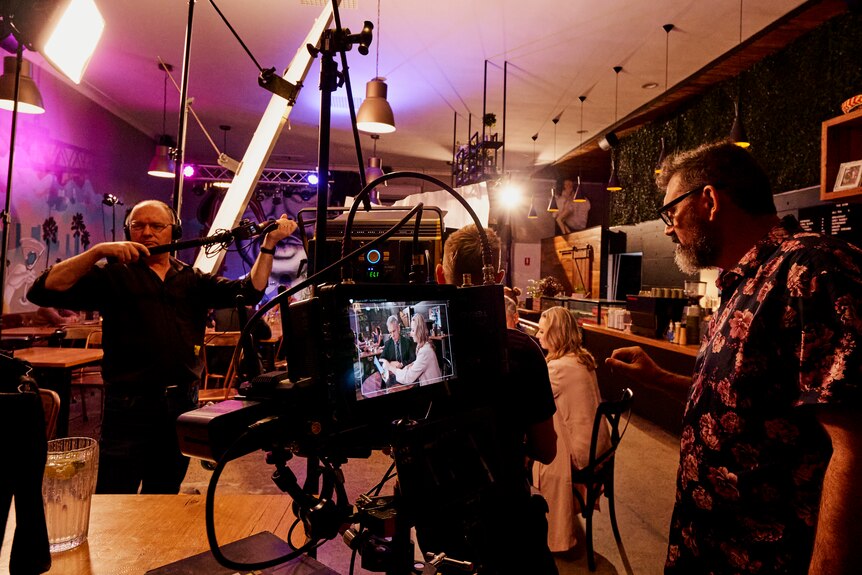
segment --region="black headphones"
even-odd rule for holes
[[[179,217],[173,208],[167,204],[163,202],[155,200],[146,200],[147,203],[153,203],[162,206],[170,212],[173,221],[171,225],[172,229],[171,239],[174,241],[179,240],[182,236],[182,223]],[[126,241],[131,241],[130,221],[131,215],[136,207],[145,202],[140,202],[134,205],[128,212],[124,221],[123,228]]]

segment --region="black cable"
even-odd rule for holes
[[[228,462],[233,460],[233,453],[239,451],[239,447],[244,447],[246,440],[262,431],[264,427],[275,422],[278,418],[268,418],[254,423],[230,445],[217,463],[209,482],[206,498],[205,509],[205,523],[208,540],[212,554],[221,565],[241,571],[246,570],[264,569],[278,565],[294,559],[310,550],[319,546],[318,542],[308,542],[299,548],[282,556],[269,560],[247,564],[236,562],[224,556],[216,537],[214,521],[214,505],[215,493],[220,476]]]
[[[225,24],[248,55],[258,69],[259,72],[263,72],[264,70],[254,56],[227,19],[215,3],[214,0],[210,0],[210,3],[214,8]]]
[[[390,475],[394,469],[395,465],[394,460],[388,469],[384,474],[383,478],[375,485],[366,491],[365,495],[371,495],[373,491],[375,496],[379,495],[379,494],[386,482],[387,482],[396,475]]]

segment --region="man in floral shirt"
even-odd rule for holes
[[[713,266],[722,269],[717,281],[722,303],[701,343],[693,378],[670,373],[657,366],[640,348],[620,348],[606,361],[612,369],[648,384],[689,386],[689,397],[684,416],[676,502],[672,518],[665,574],[803,573],[857,573],[862,567],[862,501],[857,490],[862,471],[862,427],[859,411],[862,364],[862,251],[846,242],[803,231],[793,217],[778,220],[767,177],[748,152],[729,143],[718,142],[667,159],[659,183],[666,192],[659,214],[667,226],[664,232],[678,243],[675,260],[685,274]]]

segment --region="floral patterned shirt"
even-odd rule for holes
[[[717,281],[723,302],[702,341],[684,416],[676,499],[670,533],[665,574],[808,573],[824,473],[831,454],[831,441],[816,419],[814,405],[859,404],[862,363],[862,251],[840,240],[802,231],[793,217],[783,219],[732,268],[722,272]]]

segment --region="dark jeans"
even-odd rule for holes
[[[189,459],[180,453],[176,429],[176,420],[179,415],[194,408],[195,404],[188,386],[159,389],[137,390],[130,386],[107,385],[96,493],[138,493],[139,487],[142,494],[177,494],[189,464]]]

